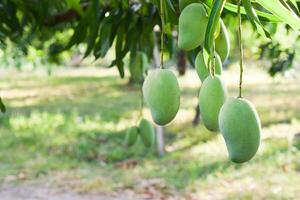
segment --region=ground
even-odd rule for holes
[[[246,69],[244,81],[244,96],[253,102],[257,109],[261,119],[263,128],[263,139],[258,154],[250,162],[240,165],[231,163],[228,159],[225,144],[220,134],[208,132],[201,123],[197,127],[192,126],[200,83],[195,72],[190,70],[186,76],[179,78],[182,94],[180,110],[175,120],[165,130],[166,154],[162,157],[157,156],[154,149],[147,149],[140,142],[130,149],[124,146],[124,134],[128,128],[137,123],[140,110],[140,90],[138,86],[128,86],[128,79],[120,79],[114,69],[82,68],[84,69],[56,69],[50,77],[42,71],[28,72],[3,71],[0,80],[0,92],[8,108],[8,113],[0,116],[0,199],[156,199],[297,199],[300,195],[300,90],[300,80],[294,77],[280,77],[272,79],[264,71],[256,69]],[[237,67],[225,72],[224,77],[231,96],[237,96],[238,80]],[[143,108],[144,118],[151,119],[148,109]]]

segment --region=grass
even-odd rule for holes
[[[186,198],[229,199],[295,199],[300,196],[300,150],[290,142],[294,135],[300,132],[300,111],[299,80],[281,78],[274,81],[256,70],[249,71],[245,79],[244,96],[251,100],[257,108],[263,125],[264,139],[258,154],[254,159],[244,165],[237,165],[228,161],[225,146],[220,134],[210,133],[201,124],[195,128],[191,124],[197,99],[199,84],[195,73],[189,72],[187,76],[179,79],[182,90],[181,108],[174,122],[166,128],[165,140],[167,153],[164,157],[158,158],[154,149],[146,149],[140,142],[132,148],[124,148],[124,134],[128,128],[136,123],[140,105],[139,90],[138,86],[127,86],[127,80],[122,80],[108,71],[91,69],[79,70],[55,73],[51,77],[37,74],[7,72],[0,80],[0,90],[9,111],[0,117],[0,181],[4,183],[12,179],[15,184],[20,184],[29,180],[54,179],[57,186],[67,183],[70,188],[82,193],[101,192],[110,193],[122,190],[132,190],[138,193],[144,193],[151,189],[168,196],[181,196]],[[229,71],[224,74],[231,95],[236,94],[236,73]],[[144,116],[150,120],[149,111],[144,108]]]

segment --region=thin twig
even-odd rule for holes
[[[241,5],[241,0],[237,0],[238,8],[237,7],[238,21],[238,40],[239,44],[240,58],[240,72],[239,89],[239,96],[237,97],[242,98],[242,92],[243,76],[243,51],[242,38],[241,31],[242,33],[241,26],[241,11],[240,13]]]
[[[164,44],[164,24],[165,26],[164,17],[163,1],[164,0],[160,0],[160,9],[161,13],[160,11],[161,23],[161,45],[160,60],[160,67],[162,70],[163,66],[163,64],[164,56],[163,58]]]
[[[214,77],[215,75],[215,42],[213,42],[213,45],[211,49],[210,50],[209,55],[210,59],[208,63],[209,67],[207,68],[209,68],[209,72],[210,76]],[[203,50],[203,57],[204,55],[204,48]]]
[[[140,113],[139,118],[141,119],[143,116],[143,111],[144,103],[143,100],[144,102],[143,97],[143,92],[142,87],[143,87],[142,83],[139,84],[140,90]]]

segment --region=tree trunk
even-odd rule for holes
[[[156,149],[157,153],[159,156],[163,156],[165,151],[164,150],[164,128],[161,126],[157,126],[156,129]],[[159,68],[160,64],[160,54],[159,49],[157,43],[157,38],[154,31],[154,38],[155,44],[153,52],[153,57],[155,68]]]
[[[187,65],[185,53],[183,50],[179,50],[177,53],[177,68],[180,76],[181,76],[185,75],[187,67]]]
[[[156,145],[157,149],[156,149],[158,156],[163,156],[165,152],[164,145],[164,130],[163,126],[157,126],[156,129]]]
[[[193,120],[193,126],[197,126],[200,122],[200,109],[198,104],[195,109],[196,113],[195,111],[195,116]]]

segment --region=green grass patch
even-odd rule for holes
[[[96,190],[108,192],[126,188],[135,189],[142,180],[160,179],[166,186],[160,190],[178,190],[183,196],[191,192],[204,197],[212,193],[221,194],[227,199],[255,199],[259,198],[272,199],[287,199],[298,197],[300,181],[299,175],[300,167],[298,142],[292,147],[286,138],[276,137],[269,137],[264,140],[257,156],[247,164],[237,165],[228,161],[225,145],[220,134],[208,132],[201,124],[195,127],[191,126],[198,88],[185,86],[183,94],[181,109],[174,123],[166,128],[165,140],[167,153],[161,158],[155,155],[155,149],[146,149],[140,141],[131,148],[126,148],[124,144],[125,133],[128,128],[135,124],[139,111],[140,100],[139,87],[127,85],[127,81],[114,76],[102,75],[98,77],[61,75],[51,77],[37,76],[3,77],[0,82],[3,97],[8,109],[7,114],[0,116],[0,180],[5,181],[8,176],[17,176],[21,173],[25,173],[28,179],[33,179],[50,176],[58,171],[64,171],[73,176],[79,176],[81,180],[79,191],[84,193]],[[254,102],[258,109],[265,131],[271,125],[285,123],[292,127],[295,121],[300,120],[300,100],[298,92],[291,86],[290,92],[287,87],[275,88],[270,84],[256,92],[253,88],[245,88],[245,95]],[[231,87],[229,92],[233,94],[235,90]],[[294,99],[292,104],[289,99]],[[213,198],[219,196],[209,196]]]

